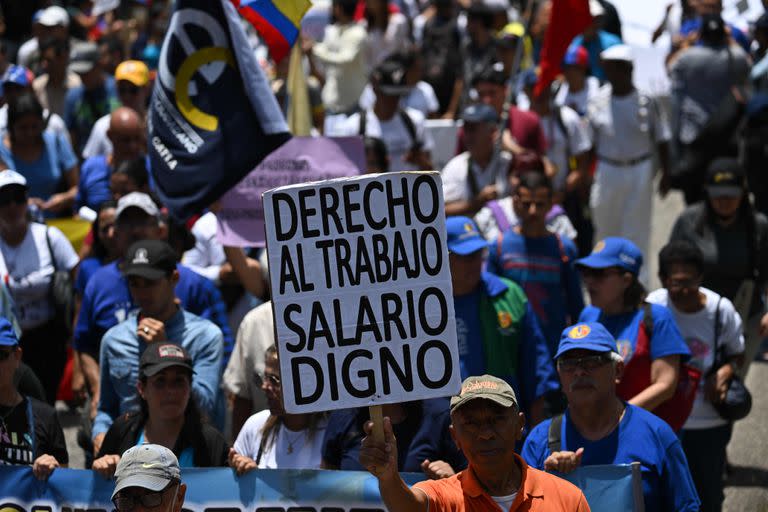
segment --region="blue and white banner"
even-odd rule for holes
[[[184,469],[182,478],[187,487],[184,512],[281,512],[290,510],[294,512],[384,512],[385,508],[381,500],[376,479],[367,472],[304,470],[256,470],[237,478],[233,470],[222,468],[210,469]],[[72,512],[86,510],[90,512],[106,512],[114,509],[110,499],[115,484],[90,470],[56,469],[47,482],[37,481],[29,467],[11,466],[0,466],[0,512]],[[592,510],[643,511],[639,466],[635,478],[631,466],[589,466],[578,469],[565,477],[583,490]],[[408,484],[423,480],[425,475],[412,473],[402,475]]]
[[[158,73],[150,105],[148,146],[152,172],[160,198],[174,216],[182,220],[200,212],[236,184],[265,157],[290,137],[283,115],[244,34],[238,14],[230,1],[216,0],[177,0],[160,55]]]

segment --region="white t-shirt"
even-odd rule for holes
[[[383,33],[379,28],[373,29],[367,27],[368,32],[367,37],[367,62],[370,70],[374,69],[390,55],[397,52],[402,52],[406,51],[411,43],[410,34],[410,30],[407,18],[401,13],[397,12],[390,15],[386,30]]]
[[[596,96],[600,88],[600,83],[597,78],[590,76],[586,78],[585,87],[581,90],[577,92],[571,92],[567,82],[560,87],[554,99],[555,104],[568,106],[581,116],[586,115],[588,107],[589,101]]]
[[[386,121],[380,121],[371,108],[366,113],[366,126],[365,135],[382,139],[386,146],[390,161],[390,172],[421,170],[412,164],[404,160],[414,143],[410,134],[402,120],[399,112],[395,112],[394,116]],[[425,117],[415,109],[404,109],[413,122],[417,139],[422,141],[421,149],[428,152],[433,148],[433,142],[425,128]],[[359,135],[361,119],[360,113],[355,113],[347,118],[340,127],[340,133],[335,133],[336,136],[351,135]]]
[[[265,367],[265,353],[267,348],[275,343],[273,315],[271,302],[266,302],[251,310],[244,318],[237,332],[235,347],[222,377],[222,388],[227,391],[239,397],[252,402],[254,412],[262,410],[266,407],[266,399],[263,392],[257,384],[255,379],[256,373],[263,374]]]
[[[471,200],[474,196],[470,186],[468,174],[469,170],[468,161],[470,157],[470,153],[466,151],[450,159],[441,172],[443,187],[444,199],[446,203],[454,201]],[[477,163],[472,162],[471,169],[478,191],[489,185],[496,185],[499,197],[505,197],[509,195],[509,184],[508,175],[510,164],[512,160],[512,155],[505,151],[497,152],[484,170]]]
[[[556,117],[556,111],[549,115],[540,117],[542,128],[548,143],[547,156],[557,167],[558,171],[552,182],[555,191],[564,191],[569,168],[568,158],[587,152],[591,148],[592,143],[587,125],[574,110],[566,106],[560,107],[562,123],[562,128]],[[567,131],[568,137],[563,132],[563,127]]]
[[[83,159],[101,155],[105,156],[111,154],[113,149],[113,145],[107,135],[110,123],[111,114],[107,114],[97,120],[92,129],[82,153]]]
[[[612,96],[610,84],[600,89],[599,93],[590,103],[588,109],[588,119],[593,133],[592,138],[599,156],[621,161],[630,160],[652,154],[655,149],[655,143],[670,140],[671,136],[669,125],[662,109],[646,95],[642,95],[636,90],[624,97]]]
[[[8,275],[8,288],[14,300],[17,319],[24,330],[41,326],[54,317],[55,313],[54,307],[50,299],[50,287],[55,270],[71,270],[78,264],[79,259],[68,239],[59,229],[32,222],[24,239],[19,246],[11,247],[0,237],[0,274],[3,278]],[[46,230],[48,230],[55,268],[51,256],[46,238]]]
[[[218,284],[221,267],[227,261],[222,245],[217,238],[217,220],[215,214],[211,212],[207,212],[196,221],[191,230],[195,238],[195,246],[183,254],[182,263],[201,275]]]
[[[720,295],[701,286],[700,291],[706,295],[706,306],[696,313],[684,313],[676,309],[669,299],[667,290],[662,288],[654,291],[647,297],[647,301],[668,307],[672,312],[678,327],[692,354],[688,363],[704,372],[699,386],[692,411],[682,429],[706,429],[726,425],[726,421],[722,419],[712,405],[704,397],[704,387],[705,377],[713,366],[715,357],[714,348],[715,315]],[[720,329],[718,346],[725,346],[726,357],[744,352],[744,340],[742,334],[742,322],[731,301],[724,297],[720,301],[719,313],[720,317]]]
[[[485,206],[475,215],[474,219],[480,232],[486,240],[494,240],[500,235],[500,229],[496,217],[490,207]],[[546,225],[548,230],[561,236],[574,241],[579,234],[565,213],[555,216],[548,220]],[[515,226],[519,224],[519,220],[516,215],[513,209],[513,201],[512,197],[506,197],[497,201],[509,222],[510,226]]]
[[[410,90],[409,94],[403,97],[400,102],[401,108],[411,108],[420,112],[426,117],[439,110],[439,102],[431,85],[424,81],[420,81]],[[360,107],[367,110],[372,109],[375,102],[375,95],[371,86],[368,84],[361,95],[360,102]]]
[[[512,494],[504,496],[491,496],[492,498],[504,512],[509,511],[511,506],[514,502],[518,493],[517,492]]]
[[[282,423],[278,426],[276,436],[267,445],[259,458],[259,451],[262,438],[262,430],[271,413],[268,409],[252,415],[245,423],[234,444],[235,451],[239,454],[247,456],[255,461],[259,459],[257,467],[261,469],[319,469],[321,464],[323,440],[328,420],[322,420],[312,434],[308,430],[294,431],[288,430]]]

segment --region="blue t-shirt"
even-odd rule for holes
[[[403,404],[408,411],[407,417],[403,423],[392,425],[398,446],[398,465],[401,472],[422,472],[421,465],[426,458],[432,461],[444,460],[457,472],[465,468],[467,464],[466,460],[451,438],[449,431],[450,419],[448,398],[441,398]],[[325,433],[322,452],[323,461],[342,470],[357,471],[366,470],[359,464],[359,452],[364,435],[362,425],[370,419],[367,408],[335,410],[330,416]]]
[[[68,172],[77,165],[78,160],[68,139],[63,135],[47,130],[43,132],[44,149],[39,158],[33,162],[29,162],[14,156],[8,147],[0,142],[0,157],[8,167],[14,169],[26,178],[30,197],[35,197],[46,200],[56,193],[64,174]]]
[[[87,284],[91,277],[104,265],[101,260],[95,257],[89,257],[80,262],[74,284],[74,291],[81,297],[84,295]]]
[[[582,46],[588,51],[589,59],[590,73],[601,81],[605,81],[605,75],[601,65],[600,53],[604,50],[615,45],[622,44],[622,40],[614,34],[600,30],[595,38],[589,41],[585,41],[582,35],[576,36],[571,43],[567,51],[571,54],[578,46]]]
[[[644,315],[643,308],[631,312],[608,316],[602,314],[601,310],[592,306],[587,306],[582,312],[578,320],[580,322],[600,322],[612,334],[617,341],[617,346],[619,353],[624,359],[625,363],[629,362],[636,349],[639,328]],[[671,311],[662,305],[651,304],[651,310],[653,321],[653,331],[649,344],[650,356],[652,360],[662,357],[673,355],[681,355],[683,362],[690,358],[690,351],[677,326]]]
[[[580,280],[573,263],[577,256],[577,249],[571,240],[553,235],[537,238],[526,237],[512,230],[507,230],[503,236],[500,250],[498,239],[491,244],[487,270],[492,273],[512,280],[522,287],[536,315],[551,353],[556,353],[562,331],[567,326],[575,322],[584,306]]]
[[[529,302],[526,302],[526,312],[522,318],[513,320],[516,328],[520,329],[517,364],[517,368],[510,368],[507,375],[495,375],[505,380],[512,386],[520,400],[522,409],[527,412],[530,405],[537,399],[549,391],[559,389],[559,383],[546,342]],[[455,313],[459,338],[460,364],[463,378],[470,375],[482,375],[487,373],[485,355],[483,349],[480,313],[480,298],[483,293],[491,297],[495,297],[507,291],[507,285],[497,276],[489,272],[483,272],[481,285],[476,293],[454,298]],[[462,339],[466,341],[466,347],[462,349]],[[464,328],[467,332],[461,333]]]
[[[98,155],[86,159],[81,168],[80,173],[78,191],[76,201],[77,208],[86,206],[97,212],[102,203],[112,198],[110,190],[110,179],[112,168],[108,165],[107,156],[103,155]]]
[[[460,369],[462,381],[472,375],[481,375],[485,373],[485,356],[483,348],[479,313],[480,295],[480,288],[468,294],[454,297],[454,303],[457,333]]]
[[[680,441],[670,427],[664,421],[642,408],[627,404],[625,413],[618,427],[603,439],[591,441],[583,437],[575,428],[566,410],[561,429],[561,447],[563,451],[575,451],[580,448],[584,448],[581,464],[585,466],[593,465],[641,463],[645,509],[649,511],[699,511],[699,500]],[[538,424],[526,438],[521,455],[530,466],[540,470],[544,470],[544,462],[549,455],[548,436],[551,419]]]
[[[135,309],[127,284],[115,261],[100,268],[92,276],[85,288],[74,334],[74,347],[77,351],[89,353],[97,357],[102,337],[107,330],[126,319]],[[234,346],[232,334],[227,319],[225,307],[219,291],[210,281],[181,264],[178,264],[179,278],[175,291],[183,309],[211,321],[221,329],[224,340],[224,365],[225,367]]]
[[[87,91],[83,85],[69,90],[65,98],[64,114],[63,118],[68,129],[74,134],[77,154],[81,154],[93,127],[97,120],[115,110],[120,104],[117,94],[115,81],[113,77],[109,76],[101,87]]]
[[[750,53],[751,42],[748,36],[740,29],[731,23],[726,23],[730,31],[730,35],[741,47],[745,52]],[[681,26],[679,35],[685,38],[696,31],[697,33],[701,30],[702,22],[701,18],[697,18],[686,20]]]

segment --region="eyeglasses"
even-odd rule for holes
[[[561,358],[557,360],[557,366],[561,371],[568,372],[575,371],[576,368],[580,368],[589,371],[596,370],[610,361],[610,357],[600,354],[599,355],[587,356],[579,358]]]
[[[10,203],[23,204],[27,202],[27,193],[25,189],[20,187],[6,187],[0,190],[0,206],[4,206],[10,204]]]
[[[10,358],[11,356],[16,350],[15,348],[11,348],[10,350],[0,350],[0,362],[4,361]]]
[[[622,275],[625,271],[621,269],[615,268],[601,268],[579,267],[581,274],[584,279],[588,279],[601,280],[606,278],[612,275]]]
[[[134,85],[118,85],[118,95],[138,95],[140,88]]]
[[[142,507],[150,509],[159,507],[162,503],[163,499],[163,495],[169,488],[175,484],[178,491],[179,481],[173,481],[161,491],[146,491],[142,493],[129,493],[122,491],[112,500],[118,512],[131,512],[139,503]]]
[[[279,376],[274,374],[266,374],[268,373],[262,374],[256,373],[255,377],[255,381],[258,387],[262,387],[266,380],[269,384],[274,387],[281,387],[281,380]]]

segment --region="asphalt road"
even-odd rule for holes
[[[768,512],[768,364],[754,363],[750,369],[746,382],[753,395],[754,403],[750,416],[735,425],[734,434],[728,450],[730,462],[733,468],[727,483],[724,512]],[[673,193],[663,200],[657,197],[654,203],[652,235],[652,256],[645,259],[650,267],[652,289],[658,286],[656,260],[655,256],[668,239],[672,224],[684,205],[679,194]],[[76,437],[79,420],[76,414],[69,411],[61,402],[59,406],[70,456],[70,468],[84,468],[84,459],[82,450],[77,446]]]

